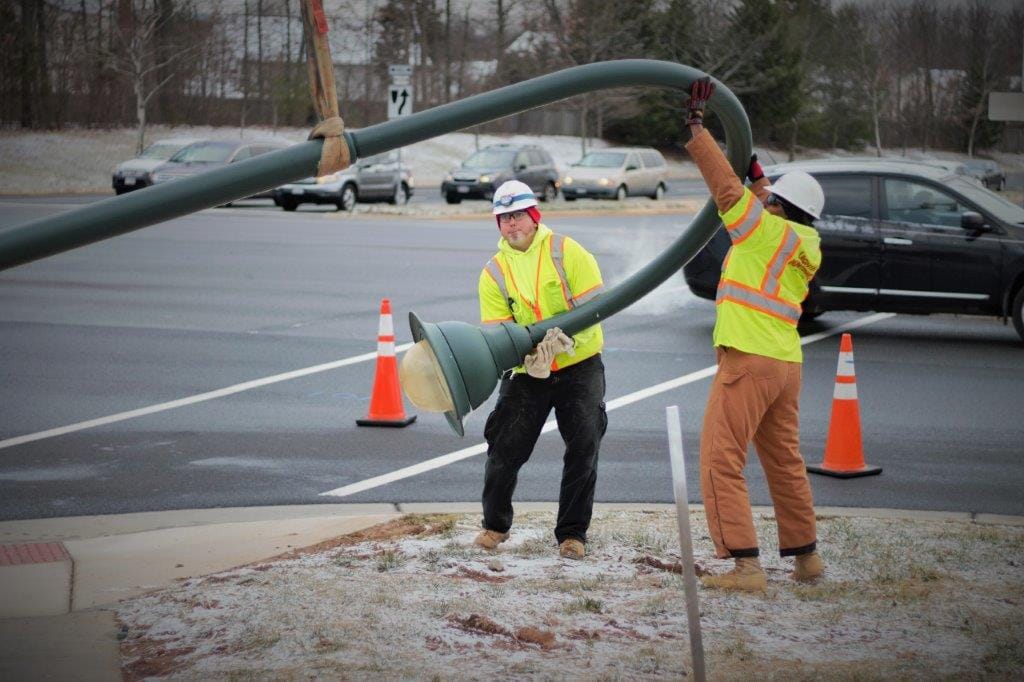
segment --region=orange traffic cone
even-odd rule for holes
[[[841,338],[841,344],[834,392],[830,424],[823,463],[819,466],[807,465],[807,471],[842,478],[848,478],[880,474],[883,468],[865,465],[862,445],[859,410],[854,365],[852,338],[849,333],[844,333]]]
[[[367,418],[355,420],[358,426],[370,426],[403,427],[415,421],[416,415],[407,417],[404,410],[399,381],[396,361],[392,313],[389,299],[385,298],[381,301],[378,343],[378,351],[374,385]]]

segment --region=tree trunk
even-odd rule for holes
[[[445,61],[444,70],[444,94],[442,98],[442,102],[447,103],[451,101],[452,71],[451,36],[451,0],[445,0],[444,46],[444,57]]]
[[[240,135],[244,135],[246,123],[249,90],[248,77],[248,59],[249,19],[249,0],[245,0],[243,16],[244,17],[243,38],[243,51],[241,69],[241,80],[240,84],[242,92],[242,98],[240,114]]]
[[[140,155],[145,147],[146,109],[146,99],[143,92],[142,76],[139,74],[135,76],[134,88],[136,103],[137,134],[136,149],[136,156]]]
[[[788,161],[791,162],[795,160],[795,156],[798,133],[798,121],[796,117],[792,117],[792,129],[788,153]]]
[[[881,157],[882,155],[882,151],[880,127],[879,105],[877,96],[872,98],[872,118],[876,149],[876,156]]]
[[[580,127],[581,151],[581,157],[586,154],[587,148],[587,143],[588,129],[587,125],[588,111],[588,104],[587,97],[583,96],[579,115]]]

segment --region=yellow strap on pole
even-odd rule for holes
[[[321,0],[300,0],[307,56],[307,66],[312,100],[320,121],[311,132],[308,139],[323,139],[323,146],[317,172],[319,176],[331,174],[347,167],[351,164],[348,146],[343,137],[344,123],[340,116],[328,36],[329,28]]]

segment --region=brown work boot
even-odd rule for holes
[[[577,539],[573,538],[568,538],[560,543],[559,548],[559,553],[561,557],[577,560],[583,559],[586,554],[584,543]]]
[[[705,587],[729,590],[756,592],[764,592],[767,588],[767,582],[766,575],[757,557],[736,557],[735,566],[731,571],[723,574],[701,576],[701,582]]]
[[[488,529],[484,529],[478,534],[474,540],[474,544],[488,550],[492,550],[509,537],[509,533],[501,533]]]
[[[797,582],[808,583],[816,582],[823,576],[824,570],[823,564],[820,557],[816,551],[796,556],[794,570],[791,574],[791,578]]]

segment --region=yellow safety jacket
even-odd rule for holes
[[[717,318],[713,335],[714,345],[731,347],[746,352],[793,362],[802,362],[802,353],[797,326],[810,283],[821,262],[820,238],[816,230],[768,213],[749,189],[745,188],[742,198],[731,208],[720,214],[732,244],[724,262],[716,298]]]
[[[510,321],[526,326],[565,312],[596,297],[603,289],[603,282],[596,259],[578,243],[567,236],[554,234],[546,225],[540,224],[532,242],[526,251],[515,250],[503,237],[499,240],[497,253],[487,263],[480,274],[478,286],[481,320],[485,326]],[[552,364],[552,372],[576,364],[600,352],[603,346],[603,334],[600,324],[596,324],[572,336],[575,342],[574,355],[558,354]],[[525,371],[521,365],[515,372]]]

